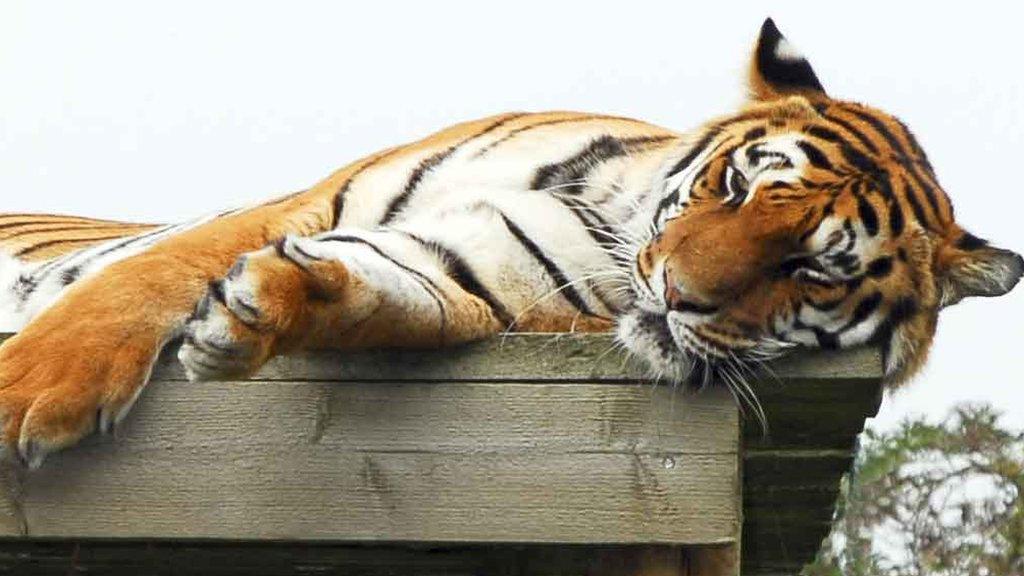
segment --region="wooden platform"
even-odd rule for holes
[[[770,434],[740,417],[729,394],[720,388],[696,395],[647,383],[640,369],[611,352],[608,336],[522,335],[439,352],[322,353],[277,359],[249,382],[190,384],[173,362],[162,363],[134,412],[114,438],[91,438],[81,446],[51,457],[37,473],[4,468],[0,506],[0,573],[417,574],[517,574],[736,573],[734,556],[742,550],[743,575],[792,573],[812,557],[827,530],[840,476],[850,465],[855,436],[878,407],[881,366],[876,350],[809,354],[779,362],[754,387],[769,417]]]

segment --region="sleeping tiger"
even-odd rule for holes
[[[1022,276],[1022,258],[965,232],[954,220],[953,209],[917,139],[898,119],[874,108],[828,97],[809,63],[767,20],[756,43],[749,72],[750,101],[741,111],[682,134],[628,118],[567,112],[506,114],[457,125],[412,144],[398,146],[355,161],[309,189],[253,207],[233,210],[174,225],[127,224],[73,217],[7,214],[0,221],[0,330],[21,331],[0,346],[0,420],[5,453],[30,467],[95,430],[109,433],[141,393],[161,348],[180,339],[178,357],[192,379],[219,379],[250,374],[273,356],[308,348],[441,347],[511,331],[616,331],[620,343],[662,379],[703,387],[728,370],[800,347],[843,348],[872,343],[883,347],[887,379],[897,384],[922,365],[941,309],[966,297],[1005,295]]]

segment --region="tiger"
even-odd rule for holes
[[[509,113],[455,125],[421,140],[374,153],[339,169],[312,187],[258,205],[233,209],[178,224],[134,224],[55,215],[0,214],[0,330],[18,332],[0,345],[0,442],[7,457],[31,469],[92,432],[112,433],[140,395],[162,350],[172,342],[190,380],[223,380],[251,375],[272,357],[309,349],[440,348],[507,332],[610,332],[629,354],[644,361],[658,380],[700,388],[726,381],[737,368],[805,348],[838,349],[876,344],[883,352],[885,382],[896,387],[919,369],[926,357],[940,310],[968,297],[1005,295],[1019,282],[1024,264],[1020,255],[992,245],[962,228],[923,148],[905,124],[885,111],[829,96],[808,61],[768,18],[755,42],[747,75],[749,98],[739,110],[682,133],[630,118],[577,112]]]

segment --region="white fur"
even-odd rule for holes
[[[805,58],[803,54],[790,42],[784,38],[780,38],[775,47],[774,53],[775,57],[781,60],[794,61],[804,60]]]
[[[22,303],[16,292],[15,287],[20,277],[32,270],[35,266],[16,259],[0,250],[0,332],[16,332],[23,328],[30,317],[23,309]]]

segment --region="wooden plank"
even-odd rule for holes
[[[515,335],[441,351],[320,352],[273,360],[252,382],[188,385],[170,353],[117,440],[95,439],[50,461],[41,473],[26,480],[22,473],[4,472],[0,519],[5,534],[48,534],[55,537],[166,537],[180,539],[152,558],[170,558],[193,538],[256,538],[238,549],[258,550],[275,539],[359,540],[401,539],[409,545],[424,541],[633,543],[735,542],[740,516],[735,497],[729,514],[693,496],[699,492],[725,501],[724,485],[738,491],[736,412],[722,390],[696,395],[648,385],[643,367],[624,362],[608,335]],[[875,349],[801,353],[773,363],[751,383],[771,423],[767,436],[750,420],[744,423],[744,503],[743,574],[795,571],[812,555],[825,531],[839,476],[848,468],[855,437],[880,401],[881,360]],[[544,551],[565,548],[534,548],[505,562],[542,574]],[[580,552],[581,561],[558,573],[597,574],[594,556]],[[104,566],[129,566],[144,553],[129,546]],[[464,572],[452,565],[438,573],[505,573],[470,562]],[[636,558],[640,548],[607,548],[601,553]],[[0,573],[9,566],[3,548],[23,539],[0,543]],[[429,562],[432,553],[409,552],[410,562]],[[332,569],[329,559],[313,571]],[[194,544],[195,551],[218,545]]]
[[[19,504],[28,537],[273,539],[304,540],[612,543],[653,542],[715,543],[734,539],[737,531],[737,505],[731,498],[735,464],[727,455],[678,457],[674,469],[665,469],[660,458],[611,454],[573,455],[448,455],[392,453],[339,454],[309,446],[274,450],[260,447],[257,451],[214,448],[156,455],[122,450],[86,450],[73,453],[25,484]]]
[[[306,385],[278,382],[236,384],[153,382],[118,440],[95,441],[52,457],[42,469],[7,489],[14,494],[4,533],[48,537],[221,538],[241,539],[463,541],[618,543],[645,542],[712,543],[735,540],[738,526],[737,419],[723,392],[677,399],[675,419],[669,402],[649,402],[671,391],[634,385],[392,384],[367,383]]]
[[[154,381],[118,433],[119,442],[136,451],[155,451],[220,446],[289,446],[315,444],[334,451],[469,453],[547,453],[694,454],[737,453],[738,441],[721,433],[738,426],[736,412],[724,390],[698,395],[675,394],[671,388],[636,385],[481,383],[293,383],[289,382],[193,383]],[[110,438],[92,437],[84,445],[105,444],[111,449]]]
[[[446,381],[596,382],[617,383],[627,381],[650,382],[649,368],[628,358],[614,349],[614,337],[609,334],[513,334],[440,350],[380,350],[345,352],[324,351],[303,353],[272,359],[254,378],[261,381]],[[817,381],[836,379],[867,379],[880,377],[880,353],[871,347],[848,350],[828,351],[817,350],[805,352],[773,362],[763,380],[769,389],[778,382],[811,378]],[[162,380],[184,380],[184,372],[171,355],[155,369],[155,378]]]

